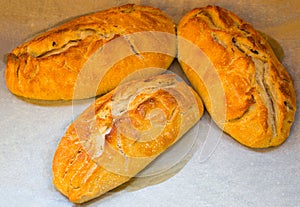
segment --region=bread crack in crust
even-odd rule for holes
[[[296,109],[296,98],[292,80],[287,71],[277,58],[274,52],[268,43],[259,32],[254,29],[251,25],[229,11],[217,6],[209,6],[201,8],[193,9],[182,18],[178,26],[178,54],[179,60],[184,71],[190,81],[203,100],[211,116],[222,129],[238,141],[247,146],[255,148],[262,148],[279,145],[284,142],[289,135]],[[207,60],[213,66],[208,69],[199,67],[194,67],[185,63],[185,57],[193,56],[186,47],[183,40],[191,42],[195,46],[203,53]],[[214,81],[220,81],[219,94],[209,92],[211,86],[205,83],[211,83]],[[214,111],[213,108],[221,108],[224,107],[224,118]],[[224,94],[224,103],[216,103],[217,98]],[[214,80],[209,80],[215,72]],[[198,58],[194,58],[195,63]]]
[[[16,95],[32,99],[51,100],[66,100],[87,98],[105,93],[113,89],[128,75],[137,70],[150,67],[166,69],[170,66],[176,54],[176,46],[175,25],[171,19],[159,9],[150,7],[130,4],[90,14],[76,18],[52,29],[15,48],[8,56],[8,60],[6,70],[6,83],[10,91]],[[85,75],[88,82],[96,88],[89,93],[79,93],[76,89],[78,86],[78,77]],[[135,40],[130,39],[130,35],[135,35]],[[164,33],[164,38],[159,38],[155,36],[163,36]],[[126,38],[127,42],[119,39]],[[83,92],[90,89],[84,88]],[[158,48],[159,44],[163,48]],[[153,71],[153,75],[158,73]],[[104,54],[101,54],[102,49]],[[153,49],[156,44],[157,47]]]

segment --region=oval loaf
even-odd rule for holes
[[[231,12],[217,6],[206,6],[208,7],[194,9],[186,14],[181,20],[178,26],[178,46],[179,60],[184,71],[191,83],[202,98],[207,109],[211,116],[221,128],[239,142],[249,147],[258,148],[262,148],[279,145],[284,142],[289,135],[296,109],[296,98],[292,80],[287,71],[277,58],[267,41],[249,24]],[[193,56],[191,48],[187,47],[185,42],[188,42],[195,47],[202,51],[202,56],[206,56],[211,65],[203,68],[196,66],[201,60]],[[195,61],[188,63],[187,57],[191,57]],[[223,108],[224,115],[217,110]],[[223,101],[215,101],[223,96]]]
[[[171,19],[159,9],[146,6],[128,4],[123,6],[118,7],[79,17],[54,28],[17,47],[9,54],[6,71],[6,83],[9,90],[16,95],[32,99],[51,100],[65,100],[86,98],[106,93],[116,87],[121,80],[134,71],[144,68],[158,68],[167,69],[173,60],[176,53],[176,45],[175,26]],[[152,45],[159,45],[165,49],[158,51]],[[81,77],[81,83],[77,82],[80,75],[85,77]],[[159,39],[157,36],[165,36]],[[94,88],[89,91],[89,87]],[[84,73],[81,71],[85,68]],[[79,89],[75,87],[83,87]]]
[[[99,98],[89,107],[71,124],[62,138],[57,148],[53,161],[53,183],[57,189],[75,203],[81,203],[97,197],[127,181],[134,176],[158,156],[177,141],[181,137],[200,119],[203,113],[203,106],[200,97],[183,81],[177,80],[176,76],[171,74],[164,74],[144,79],[134,80],[119,87]]]

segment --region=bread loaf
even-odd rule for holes
[[[56,151],[53,161],[53,182],[57,189],[75,203],[81,203],[97,197],[127,181],[134,176],[159,155],[178,140],[183,135],[200,119],[203,113],[203,106],[201,101],[197,94],[184,82],[177,79],[175,75],[171,74],[164,74],[145,79],[141,79],[130,81],[99,98],[89,107],[71,124],[62,138]]]
[[[205,7],[193,9],[182,18],[178,25],[178,55],[180,63],[186,75],[196,90],[202,98],[207,109],[211,116],[221,128],[239,142],[249,147],[256,148],[262,148],[279,145],[284,142],[289,135],[296,109],[296,98],[292,80],[287,71],[277,58],[266,40],[249,24],[228,10],[215,6],[209,6]]]
[[[175,26],[171,19],[159,9],[146,6],[141,6],[129,4],[122,6],[79,17],[54,28],[17,47],[8,55],[8,59],[6,71],[6,83],[9,90],[16,95],[32,99],[53,100],[65,100],[86,98],[106,93],[116,87],[124,77],[137,70],[145,68],[158,68],[167,69],[173,60],[176,53],[176,45]]]

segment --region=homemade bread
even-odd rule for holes
[[[54,157],[53,164],[53,182],[57,189],[75,203],[81,203],[97,197],[127,181],[134,176],[187,132],[201,117],[203,113],[203,106],[201,100],[198,96],[184,81],[178,80],[176,76],[172,74],[164,74],[144,79],[134,80],[121,85],[112,91],[99,98],[78,117],[69,127],[59,144]]]
[[[8,56],[6,72],[6,83],[9,90],[16,95],[32,99],[53,100],[62,100],[79,99],[91,97],[108,92],[114,88],[129,74],[137,70],[145,68],[158,68],[167,69],[173,60],[176,54],[176,45],[175,26],[171,19],[159,9],[146,6],[128,4],[123,6],[118,7],[79,17],[52,29],[15,48]],[[158,71],[154,70],[154,74]]]
[[[239,142],[249,147],[258,148],[262,148],[279,145],[284,142],[289,135],[296,109],[296,98],[292,80],[287,71],[284,67],[278,60],[267,41],[249,24],[228,10],[215,6],[206,6],[208,7],[194,9],[187,13],[181,20],[178,25],[178,57],[182,67],[186,75],[196,90],[201,96],[208,111],[219,127],[230,135]]]

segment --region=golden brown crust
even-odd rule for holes
[[[238,141],[247,146],[255,148],[262,148],[279,145],[286,140],[289,134],[291,126],[293,122],[296,109],[296,99],[292,81],[287,71],[278,60],[268,43],[252,26],[241,19],[231,12],[217,6],[206,6],[208,7],[194,9],[185,15],[180,22],[178,26],[178,45],[179,59],[185,73],[193,85],[204,101],[205,105],[212,117],[222,129]],[[185,58],[193,55],[184,47],[185,41],[188,41],[201,50],[204,55],[208,58],[207,68],[192,67],[193,63],[187,63]],[[216,86],[215,82],[220,82],[218,94],[213,94],[209,91],[217,90],[209,85]],[[218,96],[224,96],[225,104],[215,102]],[[213,109],[217,108],[222,108],[225,115],[222,117]],[[196,58],[194,62],[203,61]]]
[[[71,202],[81,203],[99,196],[125,182],[135,175],[160,154],[173,144],[197,122],[201,117],[203,113],[203,105],[198,95],[182,81],[178,81],[175,75],[165,74],[145,79],[139,79],[128,82],[96,100],[94,104],[87,109],[71,124],[59,144],[53,160],[53,182],[57,189],[69,198]],[[102,138],[103,143],[98,137]]]
[[[9,89],[14,94],[28,98],[48,100],[56,100],[60,99],[69,100],[73,98],[80,99],[105,93],[116,87],[120,81],[130,73],[143,68],[152,67],[167,69],[173,60],[176,52],[175,28],[174,24],[170,18],[157,8],[129,4],[123,6],[109,9],[77,18],[52,29],[17,47],[9,54],[6,71],[6,82]],[[140,47],[135,41],[142,41],[140,40],[130,40],[130,34],[142,34],[144,32],[160,32],[173,35],[168,37],[168,41],[160,40],[154,35],[145,37],[148,39],[144,41],[150,44],[164,45],[163,53],[158,53],[155,51],[139,51]],[[89,79],[84,81],[95,81],[92,83],[100,86],[90,93],[82,94],[74,94],[75,87],[77,87],[77,80],[83,67],[93,67],[87,69],[89,73]],[[105,55],[93,62],[92,66],[86,66],[88,62],[94,54],[103,48],[105,44],[108,44],[121,37],[124,44],[122,47],[130,48],[121,52],[118,44],[114,49],[107,50]],[[103,73],[100,77],[97,73]]]

